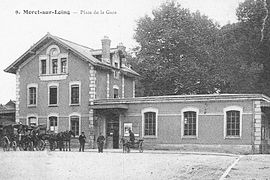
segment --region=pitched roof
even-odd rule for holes
[[[15,74],[20,65],[29,58],[34,55],[38,49],[44,45],[44,43],[48,43],[51,40],[53,40],[67,48],[80,57],[84,60],[94,65],[95,66],[100,66],[104,68],[110,69],[114,67],[105,63],[94,57],[94,55],[98,55],[102,53],[102,50],[98,49],[96,50],[76,43],[56,36],[54,36],[49,33],[48,33],[43,37],[21,56],[8,67],[3,71]],[[133,75],[138,76],[139,74],[132,70],[127,70],[126,68],[122,71],[125,71]],[[115,52],[119,49],[115,48],[111,48],[111,52]]]

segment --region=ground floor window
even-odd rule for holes
[[[79,124],[79,116],[71,116],[70,118],[71,132],[72,130],[75,134],[75,136],[79,136],[80,132],[79,131],[80,127],[79,129],[80,122]]]
[[[197,130],[196,125],[197,127],[196,122],[196,112],[192,111],[186,111],[188,112],[184,112],[184,136],[196,136],[196,128]]]
[[[58,133],[58,124],[57,119],[59,119],[55,116],[51,116],[50,118],[49,116],[49,130],[53,132]]]
[[[37,126],[38,125],[37,118],[38,117],[28,117],[28,125],[33,126]]]
[[[156,136],[156,113],[154,112],[147,112],[145,113],[144,114],[144,135],[147,136]]]
[[[227,124],[227,136],[240,136],[240,111],[227,111],[226,113],[227,121],[226,126]]]

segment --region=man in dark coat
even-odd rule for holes
[[[129,131],[130,141],[133,145],[134,144],[135,138],[134,134],[130,128]]]
[[[97,138],[98,150],[99,153],[103,153],[103,148],[105,139],[103,135],[100,133],[99,137]]]
[[[84,148],[86,140],[86,135],[85,137],[84,132],[82,132],[82,133],[79,137],[80,146],[79,151],[80,151],[84,152]]]

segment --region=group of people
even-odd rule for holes
[[[100,134],[97,139],[98,151],[98,153],[103,153],[103,149],[105,140],[105,138],[100,132]],[[80,151],[84,152],[85,143],[86,141],[86,137],[83,131],[79,137],[79,141],[80,145],[79,151],[82,152]],[[130,141],[133,145],[134,144],[135,138],[134,134],[131,129],[129,129],[129,133]]]
[[[98,149],[98,151],[99,153],[103,153],[103,150],[105,138],[101,133],[97,139]],[[84,152],[85,143],[86,141],[86,137],[83,131],[82,133],[79,137],[79,141],[80,145],[79,151],[82,152],[80,151]]]

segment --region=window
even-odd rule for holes
[[[74,132],[75,134],[75,136],[79,136],[80,132],[79,133],[80,130],[79,123],[80,125],[79,120],[79,116],[71,116],[70,119],[70,130]]]
[[[50,116],[49,119],[49,130],[53,132],[58,133],[58,120],[57,116]]]
[[[67,66],[67,58],[61,58],[61,73],[66,73],[66,72],[67,68],[66,70]]]
[[[240,134],[240,112],[238,111],[228,111],[226,112],[227,120],[227,136],[239,136]]]
[[[34,84],[28,84],[27,87],[27,105],[31,107],[32,106],[36,106],[37,104],[37,91],[38,85],[33,83]]]
[[[37,126],[38,124],[37,117],[33,116],[31,116],[27,118],[28,122],[27,120],[27,125],[33,126]]]
[[[157,118],[158,110],[154,108],[146,108],[142,110],[142,119],[143,125],[142,123],[143,129],[143,133],[142,131],[144,137],[157,137]]]
[[[113,90],[114,94],[114,98],[119,98],[119,96],[118,89],[114,88]]]
[[[196,136],[196,112],[190,111],[186,111],[188,112],[184,112],[184,136]]]
[[[45,81],[52,80],[59,80],[66,79],[68,71],[68,53],[62,53],[60,52],[60,48],[56,45],[52,45],[47,48],[46,53],[45,55],[40,55],[39,58],[39,69],[40,79]],[[53,76],[46,76],[48,75],[55,75]]]
[[[41,60],[41,74],[46,74],[46,60]]]
[[[144,114],[145,119],[144,120],[144,135],[147,136],[155,136],[156,134],[156,117],[155,119],[156,115],[155,112],[148,112]]]
[[[29,105],[36,105],[36,87],[30,87],[29,90]]]
[[[184,138],[197,138],[198,136],[198,119],[199,109],[191,107],[186,108],[182,109],[181,114],[181,137]]]
[[[224,137],[227,138],[232,138],[234,137],[239,138],[241,137],[241,133],[242,115],[242,108],[237,106],[232,106],[224,109]]]
[[[53,59],[52,62],[52,72],[53,74],[57,74],[58,64],[57,65],[58,60],[57,59]]]
[[[114,73],[114,77],[115,79],[119,79],[120,75],[120,72],[118,71],[113,71]]]
[[[78,81],[76,82],[72,82],[69,84],[70,88],[70,105],[79,105],[80,103],[81,98],[80,95],[80,87],[81,83]]]
[[[57,106],[58,104],[58,85],[59,87],[58,83],[50,83],[48,86],[48,96],[49,106]]]

